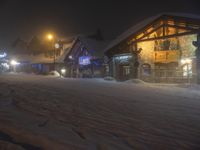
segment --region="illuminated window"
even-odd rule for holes
[[[151,65],[149,64],[144,64],[142,65],[143,71],[143,75],[147,76],[151,75]]]
[[[183,76],[186,77],[191,77],[193,72],[192,71],[192,64],[187,64],[183,66]]]

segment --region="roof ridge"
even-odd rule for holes
[[[141,21],[132,26],[128,29],[119,35],[108,45],[104,51],[106,52],[106,51],[115,46],[119,43],[121,42],[139,30],[147,25],[160,17],[164,16],[164,15],[180,17],[184,17],[194,19],[199,19],[200,21],[200,15],[188,13],[184,13],[170,12],[162,12],[158,14],[153,16],[147,17]]]

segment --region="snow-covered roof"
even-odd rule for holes
[[[79,35],[79,37],[78,35],[74,41],[73,45],[76,44],[77,40],[79,40],[84,47],[89,50],[92,50],[94,53],[94,55],[101,57],[105,56],[104,55],[104,50],[108,43],[109,42],[107,42],[103,40],[101,41],[102,40],[97,40],[92,38],[86,37],[88,36]],[[73,49],[73,46],[72,47]]]
[[[105,52],[112,48],[124,40],[137,32],[148,25],[149,24],[159,18],[165,15],[170,16],[179,17],[183,17],[187,18],[196,19],[200,20],[200,15],[191,14],[181,13],[163,13],[156,15],[146,19],[135,25],[130,28],[126,31],[120,35],[115,39],[106,47]]]
[[[23,63],[24,62],[32,64],[37,64],[52,63],[54,62],[54,58],[52,57],[46,57],[45,54],[34,55],[26,54],[10,54],[9,57],[9,59],[13,59]],[[72,45],[73,44],[69,43],[65,45],[64,48],[65,48],[61,55],[56,58],[56,63],[64,63],[64,60],[66,56],[69,52]]]
[[[22,54],[16,54],[14,55],[10,55],[9,58],[12,59],[16,60],[22,63],[23,62],[34,64],[37,63],[51,63],[53,62],[53,58],[47,57],[45,57],[45,54],[36,55]]]
[[[67,55],[70,51],[71,47],[67,48],[66,48],[62,55],[56,58],[56,63],[63,63]]]
[[[60,56],[56,58],[56,63],[64,63],[64,61],[66,57],[70,51],[70,50],[72,46],[73,42],[69,42],[71,43],[67,43],[63,45],[64,50]]]

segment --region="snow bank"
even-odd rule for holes
[[[103,80],[108,81],[116,81],[115,78],[108,76],[103,78],[105,79]]]
[[[129,83],[140,84],[147,84],[147,83],[139,79],[133,79],[125,81],[125,83]]]
[[[50,71],[52,72],[48,73],[48,76],[55,77],[60,77],[60,73],[56,71]]]

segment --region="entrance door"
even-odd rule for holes
[[[130,80],[128,79],[130,79],[131,69],[130,71],[130,66],[128,65],[120,65],[119,68],[119,77],[120,81]]]

